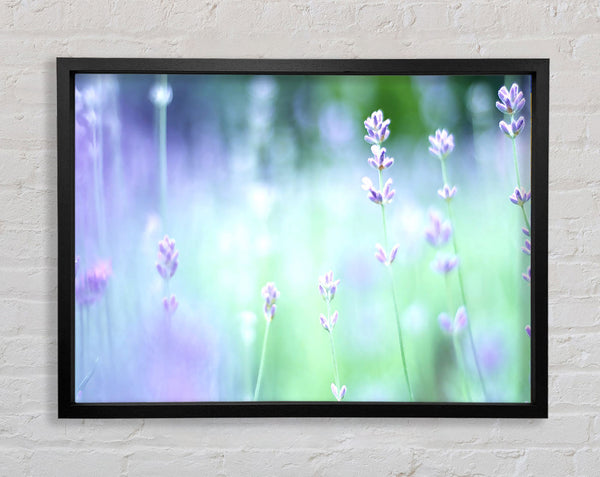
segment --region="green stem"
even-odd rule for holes
[[[257,401],[260,391],[261,384],[264,365],[266,346],[267,348],[267,343],[271,320],[267,321],[263,342],[260,362],[254,396],[254,401]]]
[[[466,368],[466,364],[459,344],[453,330],[453,334],[452,338],[455,356],[457,364],[460,368],[463,375],[463,384],[466,397],[468,401],[472,401],[468,381]],[[452,309],[453,311],[450,289],[449,276],[446,274],[444,278],[446,294],[447,307],[450,319],[452,319]]]
[[[519,172],[518,159],[516,144],[516,138],[512,136],[511,141],[512,139],[513,157],[516,176],[517,184],[520,190],[521,187],[520,174]]]
[[[381,207],[382,219],[384,235],[384,248],[386,252],[387,254],[388,252],[387,225],[386,221],[385,212],[385,207],[383,203],[382,202]],[[381,191],[383,190],[382,177],[382,172],[380,169],[378,174],[379,180],[379,190]]]
[[[522,205],[520,206],[523,214],[524,221],[528,230],[532,230],[530,228],[530,223],[529,221],[526,213],[524,204],[520,204]]]
[[[516,139],[514,136],[512,139],[513,157],[516,177],[517,183],[518,188],[521,189],[521,185],[519,169],[518,162],[518,155],[516,145]],[[524,221],[528,230],[530,230],[530,223],[523,203],[520,205],[523,215]]]
[[[444,184],[449,186],[450,184],[448,183],[446,166],[445,159],[445,158],[440,160],[442,172],[442,176]]]
[[[397,302],[395,293],[395,289],[392,271],[388,264],[386,266],[389,271],[390,280],[393,303],[398,337],[404,374],[408,391],[409,391],[410,400],[414,402],[414,398],[408,375],[406,362],[400,321]],[[384,247],[386,254],[389,252],[388,247],[388,243],[387,224],[385,214],[385,207],[382,202],[381,206],[383,230],[384,234]],[[379,190],[382,191],[383,187],[382,171],[379,170],[378,179],[379,177]]]
[[[329,337],[330,341],[331,352],[334,371],[334,377],[336,386],[339,391],[341,383],[339,376],[339,371],[336,357],[334,341],[332,333],[332,330],[328,330]],[[327,319],[330,324],[331,313],[330,315],[330,304],[327,300]]]
[[[487,392],[480,365],[471,327],[471,320],[467,319],[467,330],[474,360],[482,390],[485,398],[487,401]],[[456,223],[451,205],[451,199],[446,201],[448,210],[448,214],[453,230],[451,235],[454,255],[460,256],[457,244],[456,235]],[[463,304],[468,311],[470,309],[467,305],[463,280],[461,263],[457,268],[457,273],[461,298]],[[448,184],[446,168],[445,163],[445,159],[441,159],[442,173],[444,184]]]
[[[414,397],[410,383],[407,368],[402,335],[401,326],[398,310],[397,302],[395,292],[395,288],[392,270],[388,265],[387,267],[389,272],[391,288],[397,332],[404,374],[407,387],[411,401],[414,401]]]
[[[464,389],[467,399],[471,403],[472,399],[470,392],[467,377],[465,361],[460,344],[458,343],[457,336],[453,334],[452,338],[453,342],[454,351],[457,362],[460,367],[464,377],[463,381]]]

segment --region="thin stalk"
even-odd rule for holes
[[[387,231],[387,227],[385,215],[385,207],[383,203],[382,202],[381,207],[382,218],[384,237],[384,246],[386,253],[388,252]],[[382,171],[380,169],[378,172],[379,186],[379,190],[382,191],[383,189]]]
[[[267,346],[268,337],[271,321],[272,320],[268,320],[266,326],[263,342],[260,362],[256,385],[254,395],[254,401],[257,401],[260,391],[261,384],[264,365],[266,348]]]
[[[410,400],[414,402],[414,397],[409,378],[407,368],[405,355],[400,321],[399,316],[397,302],[395,294],[395,288],[392,270],[388,265],[393,302],[394,309],[396,321],[397,332],[400,349],[403,368],[406,383],[409,393]]]
[[[519,169],[518,162],[518,155],[516,145],[516,138],[513,136],[512,141],[513,157],[515,169],[517,184],[518,188],[521,189],[521,185]],[[525,208],[524,204],[521,204],[520,207],[522,211],[524,221],[528,230],[530,230],[530,224]]]
[[[101,358],[97,357],[90,372],[82,379],[78,387],[77,388],[76,395],[81,391],[82,391],[96,371],[97,366]]]
[[[334,374],[335,384],[339,391],[341,383],[339,376],[339,371],[336,357],[334,341],[332,331],[328,330],[329,337],[331,350],[332,360],[334,370]],[[328,300],[327,305],[327,320],[329,324],[331,316],[330,311],[330,304]]]
[[[516,144],[516,138],[512,136],[512,141],[513,157],[516,176],[517,184],[520,190],[521,187],[520,174],[519,172],[518,159]]]
[[[467,376],[466,365],[460,344],[458,342],[456,336],[453,331],[452,337],[454,352],[457,363],[460,368],[463,375],[463,388],[468,401],[472,401],[472,399],[469,387]],[[447,273],[444,278],[446,293],[447,308],[450,317],[452,317],[452,302],[451,298],[449,278]]]
[[[457,361],[458,362],[464,377],[463,383],[464,385],[464,391],[466,395],[468,403],[472,401],[472,399],[469,388],[465,364],[465,361],[460,344],[458,341],[457,336],[453,334],[452,340],[453,342],[454,351]]]
[[[467,330],[474,360],[481,386],[485,398],[487,401],[487,392],[481,369],[470,323],[470,318],[467,321]],[[453,228],[451,236],[452,236],[453,255],[460,256],[457,244],[456,235],[456,224],[450,199],[447,202],[448,215]],[[461,265],[459,264],[457,268],[457,274],[462,302],[466,309],[469,310],[466,300]],[[445,163],[445,159],[441,159],[442,173],[444,184],[448,184],[446,167]]]
[[[161,104],[156,106],[157,127],[158,139],[159,173],[160,181],[160,210],[163,223],[166,223],[167,217],[167,136],[167,104]],[[159,79],[161,87],[165,89],[168,88],[167,75],[160,75]]]
[[[393,274],[389,265],[386,265],[389,271],[391,290],[393,302],[396,325],[399,344],[403,368],[405,379],[411,402],[414,398],[408,374],[406,362],[400,321],[394,283]],[[383,230],[384,234],[384,247],[387,254],[388,252],[388,245],[387,224],[385,214],[385,207],[382,202],[381,206]],[[379,170],[378,179],[379,177],[379,190],[383,189],[382,171]]]
[[[521,208],[523,215],[524,221],[528,230],[531,230],[530,225],[525,209],[524,204],[521,204],[520,208]]]

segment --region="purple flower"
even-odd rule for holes
[[[170,296],[172,297],[168,298],[167,297],[163,298],[163,307],[165,311],[168,316],[172,316],[175,312],[178,307],[179,304],[174,294]]]
[[[441,216],[436,211],[432,211],[429,213],[430,221],[430,225],[426,228],[425,233],[426,240],[434,247],[440,247],[448,242],[452,233],[452,228],[449,221],[442,222]]]
[[[380,191],[378,191],[374,189],[370,189],[369,192],[368,196],[369,200],[370,200],[376,204],[382,204],[383,202],[383,197]]]
[[[363,189],[368,185],[368,193],[367,197],[376,204],[382,204],[384,205],[390,203],[395,195],[396,191],[392,187],[393,182],[390,177],[385,183],[382,191],[376,190],[373,186],[372,182],[366,177],[362,179],[363,185],[361,186]]]
[[[523,116],[522,116],[517,119],[512,118],[510,123],[503,121],[499,121],[499,128],[508,136],[512,138],[517,137],[523,129],[525,124],[525,120]]]
[[[451,187],[446,184],[444,184],[443,188],[438,190],[437,192],[439,196],[443,199],[447,201],[449,201],[453,198],[456,193],[456,188],[455,186]]]
[[[319,277],[318,282],[318,288],[321,295],[324,300],[330,303],[333,299],[337,290],[340,280],[334,280],[332,271],[328,271],[324,276]]]
[[[344,397],[346,393],[347,389],[345,385],[342,385],[340,389],[338,390],[337,386],[333,383],[331,383],[331,390],[334,396],[338,402],[342,400]]]
[[[322,314],[320,314],[320,322],[324,329],[328,331],[328,332],[332,332],[334,327],[337,322],[339,316],[338,311],[334,311],[334,312],[329,319]]]
[[[526,272],[522,274],[523,279],[527,282],[530,283],[531,281],[531,267],[528,267]]]
[[[383,111],[379,110],[372,113],[364,122],[365,127],[367,130],[367,134],[364,138],[367,143],[375,145],[383,143],[388,137],[390,132],[389,129],[390,119],[383,120]]]
[[[530,240],[526,239],[525,242],[524,246],[522,248],[523,253],[524,253],[527,255],[531,255],[531,244]]]
[[[526,102],[522,91],[520,91],[517,84],[513,83],[509,92],[505,86],[502,86],[498,92],[498,96],[501,102],[496,102],[496,106],[502,113],[514,115],[520,111],[524,106]]]
[[[388,178],[384,185],[382,192],[383,199],[383,203],[386,204],[391,202],[394,196],[396,191],[392,187],[393,182],[391,178]]]
[[[528,237],[530,236],[530,232],[527,228],[523,227],[522,230],[523,234]]]
[[[525,330],[528,336],[531,337],[531,327],[530,325],[526,325],[525,328]]]
[[[438,316],[438,321],[442,330],[448,333],[453,334],[459,333],[461,331],[466,327],[468,320],[467,312],[464,306],[460,306],[457,311],[453,321],[448,314],[444,312]]]
[[[459,261],[456,255],[438,252],[435,259],[431,262],[431,269],[441,274],[446,274],[450,272],[455,269],[458,265]]]
[[[266,321],[272,321],[274,317],[276,310],[276,301],[280,295],[280,293],[275,286],[274,282],[269,282],[261,289],[261,294],[265,301],[263,310]]]
[[[112,266],[110,262],[106,261],[99,261],[90,269],[86,270],[86,272],[78,277],[75,283],[75,292],[77,302],[83,305],[90,305],[102,298],[107,286],[108,280],[112,273]]]
[[[454,147],[454,140],[453,135],[448,133],[445,129],[441,130],[439,129],[435,131],[435,136],[429,136],[429,140],[431,144],[431,147],[429,147],[429,151],[440,159],[443,160],[453,151]]]
[[[381,170],[391,167],[394,163],[394,159],[386,156],[386,148],[381,147],[378,145],[372,145],[371,149],[373,156],[368,158],[368,162],[372,167],[376,169]]]
[[[386,266],[391,265],[394,261],[397,255],[398,250],[400,245],[396,244],[391,250],[388,256],[383,248],[380,244],[376,244],[376,250],[375,255],[376,259]]]
[[[531,198],[531,193],[526,191],[524,188],[518,188],[517,186],[511,196],[509,196],[510,201],[515,204],[521,206],[525,203],[529,201]]]
[[[164,280],[168,280],[173,276],[178,266],[178,257],[179,253],[175,248],[175,241],[166,235],[159,243],[158,246],[159,251],[158,252],[156,267],[158,272]]]

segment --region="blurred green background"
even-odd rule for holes
[[[159,314],[164,288],[155,268],[157,242],[166,234],[175,239],[180,254],[178,270],[168,286],[181,305],[170,321],[171,349],[184,337],[199,336],[193,347],[204,347],[200,362],[189,363],[191,353],[175,363],[181,380],[198,380],[189,400],[235,401],[252,399],[265,328],[260,291],[265,282],[274,281],[281,294],[267,344],[260,400],[332,401],[333,371],[328,337],[318,318],[327,309],[317,290],[318,277],[331,270],[341,282],[331,308],[340,312],[334,335],[341,382],[348,387],[346,401],[407,401],[387,270],[374,257],[375,243],[384,243],[380,207],[370,202],[360,186],[364,175],[376,182],[377,172],[366,163],[371,148],[364,140],[364,119],[379,108],[390,121],[391,135],[384,145],[396,163],[382,174],[393,179],[396,196],[386,210],[390,244],[400,243],[400,253],[392,265],[406,349],[406,362],[416,401],[464,401],[464,374],[454,355],[452,339],[441,331],[437,316],[445,311],[453,315],[461,303],[456,270],[449,275],[450,292],[448,299],[443,278],[429,267],[436,251],[423,238],[431,209],[447,217],[446,205],[436,192],[443,185],[439,160],[428,151],[428,136],[443,127],[453,134],[456,148],[447,160],[449,180],[459,190],[452,203],[469,317],[487,391],[484,397],[465,332],[457,338],[467,360],[466,379],[474,401],[526,402],[530,400],[530,342],[524,330],[530,315],[530,287],[521,277],[530,259],[520,251],[523,241],[521,211],[507,199],[516,186],[511,143],[497,127],[503,117],[495,107],[497,89],[516,81],[529,99],[530,77],[476,76],[301,76],[169,75],[173,99],[167,110],[168,214],[161,216],[158,200],[156,109],[147,96],[157,77],[152,75],[78,76],[78,88],[101,88],[105,98],[96,105],[111,126],[104,125],[104,192],[109,243],[102,254],[114,265],[106,299],[114,348],[106,362],[121,370],[122,380],[98,372],[99,390],[132,383],[138,394],[103,393],[101,400],[165,400],[148,381],[148,355],[164,352],[152,345],[153,331],[165,317]],[[529,100],[524,112],[528,124],[517,140],[522,184],[530,188]],[[90,261],[103,250],[82,226],[78,231],[78,253]],[[79,216],[94,215],[94,210],[83,197],[77,204]],[[89,345],[95,354],[103,351],[102,345]],[[93,392],[87,399],[100,400]]]

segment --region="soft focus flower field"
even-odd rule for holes
[[[76,399],[80,402],[249,401],[339,401],[528,402],[530,398],[530,200],[530,77],[489,76],[469,77],[162,75],[76,75]]]

